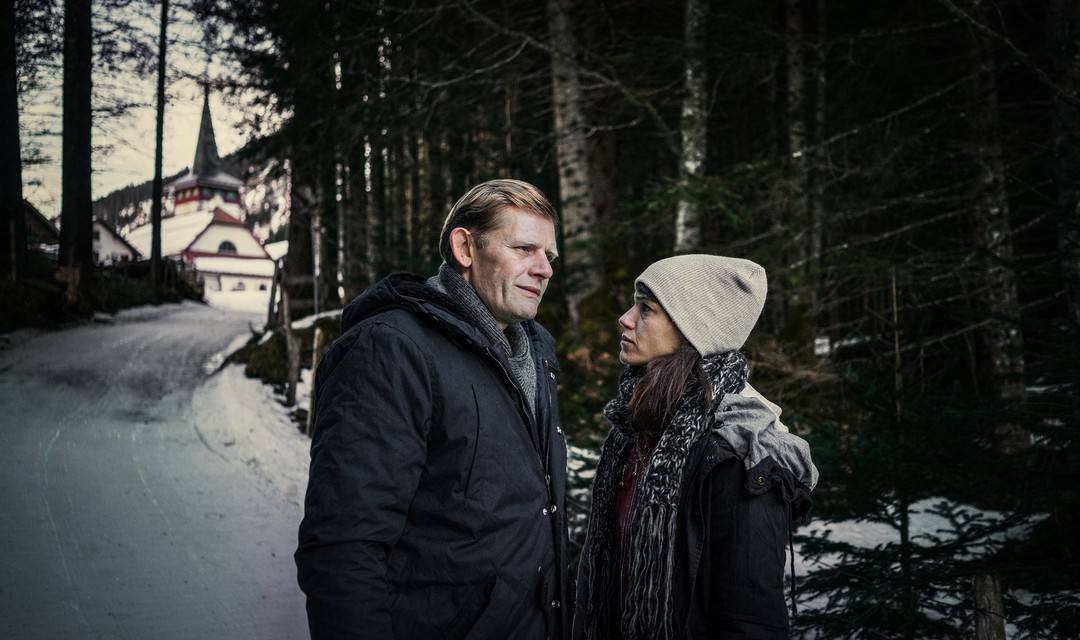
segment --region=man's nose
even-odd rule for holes
[[[550,279],[553,274],[553,269],[550,261],[545,255],[541,255],[534,263],[532,271],[533,275],[546,279]]]

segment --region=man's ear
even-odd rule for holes
[[[474,252],[476,248],[472,236],[468,230],[462,227],[458,227],[451,232],[450,239],[450,249],[453,256],[458,265],[465,269],[470,268],[473,262]]]

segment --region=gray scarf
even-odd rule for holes
[[[668,639],[674,635],[673,595],[676,537],[684,474],[691,448],[711,427],[711,417],[725,394],[738,392],[747,384],[748,362],[740,351],[732,351],[701,359],[701,365],[713,385],[713,400],[707,407],[704,403],[704,390],[692,376],[673,417],[662,433],[644,471],[638,479],[635,504],[631,519],[627,558],[629,579],[624,602],[618,604],[618,545],[615,520],[615,494],[622,461],[637,437],[630,428],[628,403],[644,367],[626,367],[620,376],[618,396],[605,407],[604,414],[613,426],[603,447],[594,483],[591,512],[586,544],[581,561],[587,564],[591,594],[584,617],[588,639],[621,638],[627,640]]]
[[[524,396],[531,416],[535,417],[535,402],[537,383],[536,365],[533,360],[531,349],[531,341],[520,323],[508,326],[505,332],[499,329],[497,322],[488,308],[478,296],[470,283],[463,278],[456,270],[444,262],[437,274],[426,281],[427,286],[452,297],[459,302],[469,321],[483,333],[496,347],[501,349],[506,356],[510,365],[510,371],[517,382]]]

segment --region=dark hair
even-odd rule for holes
[[[455,228],[464,228],[475,234],[478,247],[482,248],[489,234],[503,224],[500,214],[508,208],[516,208],[549,219],[558,227],[558,216],[548,199],[537,187],[523,181],[510,179],[498,179],[485,182],[474,187],[458,200],[445,219],[440,238],[439,249],[443,261],[452,266],[458,266],[451,250],[450,236]]]
[[[691,382],[695,381],[705,389],[704,402],[706,406],[712,399],[712,385],[700,363],[702,357],[686,339],[674,353],[656,358],[646,364],[644,372],[638,381],[629,402],[630,425],[637,435],[639,443],[657,438],[674,415],[682,398]]]

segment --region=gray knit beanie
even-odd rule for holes
[[[649,289],[683,335],[703,357],[740,349],[758,320],[767,295],[767,281],[764,267],[746,259],[700,254],[673,256],[652,264],[637,279],[634,285],[643,284]]]

